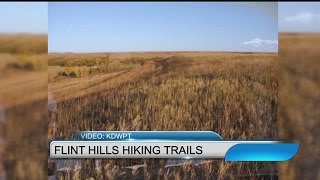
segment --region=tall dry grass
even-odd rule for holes
[[[0,154],[0,180],[3,172],[7,179],[15,179],[19,180],[28,179],[47,179],[47,85],[47,35],[13,34],[0,34],[0,127],[0,139],[3,143],[0,144],[1,153]]]
[[[10,34],[0,33],[0,53],[5,53],[17,55],[15,54],[47,54],[48,50],[47,45],[47,35],[45,34],[29,34],[25,33],[17,34]]]
[[[277,139],[277,110],[278,98],[277,94],[278,84],[278,62],[276,54],[232,53],[209,53],[204,55],[186,55],[180,54],[168,57],[141,58],[145,63],[126,58],[124,64],[137,64],[126,71],[102,81],[99,77],[90,79],[90,82],[97,80],[97,85],[84,87],[80,95],[70,94],[71,89],[61,85],[65,80],[54,83],[49,83],[49,89],[58,100],[57,111],[50,113],[48,122],[58,124],[54,138],[71,138],[74,131],[83,130],[186,130],[190,131],[197,130],[210,130],[218,132],[224,139],[243,140],[266,139],[272,140]],[[156,159],[140,159],[136,160],[105,160],[101,177],[115,176],[119,177],[124,167],[136,164],[145,164],[143,172],[135,171],[126,173],[120,177],[155,179],[159,177],[166,179],[198,179],[202,178],[213,179],[244,177],[255,178],[257,174],[270,174],[277,171],[277,165],[273,163],[227,163],[222,161],[216,161],[197,166],[189,164],[166,171]],[[94,178],[98,176],[90,165],[82,172],[89,171]],[[58,89],[65,88],[68,92],[62,93]],[[92,162],[85,161],[85,164],[92,164]],[[69,91],[69,97],[65,96]]]
[[[299,152],[295,158],[287,162],[281,163],[280,169],[281,174],[281,178],[292,179],[320,179],[320,143],[319,139],[320,135],[320,105],[320,81],[319,77],[320,67],[320,34],[295,34],[281,33],[279,37],[280,43],[279,50],[279,54],[281,69],[279,79],[280,79],[279,94],[279,136],[280,139],[290,141],[294,141],[300,143],[300,147]]]

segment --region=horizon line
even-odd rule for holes
[[[0,32],[0,35],[11,35],[9,36],[18,35],[45,35],[49,36],[49,34],[47,33],[33,32]]]
[[[191,51],[185,50],[181,50],[163,51],[158,51],[155,50],[151,51],[91,51],[85,52],[67,51],[58,51],[48,52],[48,54],[55,54],[53,53],[60,54],[65,54],[69,53],[78,54],[91,54],[108,53],[160,53],[158,52],[167,53],[186,53],[190,52],[203,53],[278,53],[278,51],[205,51],[189,50]]]

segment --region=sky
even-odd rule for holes
[[[278,48],[278,40],[277,3],[202,3],[177,3],[161,2],[153,3],[149,2],[131,3],[126,2],[114,3],[107,2],[93,3],[69,3],[49,2],[48,12],[49,42],[49,52],[103,52],[148,51],[268,51],[277,52]]]
[[[170,3],[166,2],[150,3],[130,3],[126,2],[118,3],[52,3],[48,3],[0,2],[0,33],[49,33],[49,52],[90,52],[113,51],[231,51],[277,51],[277,28],[281,32],[320,32],[320,2],[293,2],[265,3],[256,2],[210,3]]]
[[[279,2],[279,6],[278,4],[279,10],[279,18],[279,31],[282,32],[320,32],[320,2]]]
[[[48,25],[48,3],[43,2],[39,3],[31,2],[0,2],[0,33],[47,33]]]

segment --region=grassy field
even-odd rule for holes
[[[15,34],[8,34],[0,33],[0,53],[15,54],[15,55],[20,54],[27,54],[31,55],[38,54],[47,54],[47,35],[45,34],[29,34],[25,33]]]
[[[209,130],[218,132],[225,139],[243,140],[266,139],[277,139],[278,69],[278,59],[277,54],[267,53],[179,52],[142,52],[140,53],[77,54],[69,53],[59,54],[55,53],[49,55],[49,93],[55,98],[56,109],[49,113],[49,122],[56,125],[55,129],[52,134],[54,138],[71,138],[74,131],[81,130]],[[80,174],[93,177],[102,178],[114,176],[120,177],[153,179],[159,177],[171,179],[226,178],[234,178],[244,176],[256,177],[257,174],[269,174],[277,172],[277,165],[273,163],[226,163],[222,161],[210,161],[198,166],[186,161],[183,166],[167,171],[163,167],[164,160],[144,159],[146,160],[104,160],[101,172],[93,171],[91,161],[85,161]],[[132,171],[121,174],[124,167],[144,163],[144,168],[140,172]]]
[[[47,35],[15,34],[0,34],[0,127],[0,174],[5,173],[8,179],[37,179],[41,180],[47,178],[47,145],[47,92],[47,68],[48,64],[47,57]]]
[[[319,178],[319,163],[320,152],[318,139],[320,130],[319,118],[319,50],[320,34],[280,34],[279,57],[275,54],[241,53],[179,52],[114,53],[78,54],[69,53],[61,54],[50,54],[47,62],[46,35],[10,34],[0,34],[0,139],[0,173],[5,170],[7,175],[13,179],[46,179],[47,159],[47,81],[49,81],[49,93],[53,96],[56,103],[56,109],[49,113],[49,122],[56,125],[52,137],[70,138],[73,131],[78,130],[212,130],[218,132],[226,139],[277,139],[300,142],[301,146],[297,157],[285,163],[281,163],[279,176],[289,179],[312,179]],[[277,171],[277,165],[272,163],[227,163],[220,161],[204,161],[199,166],[188,160],[181,166],[168,169],[164,167],[165,160],[140,159],[124,160],[110,160],[103,161],[102,171],[93,170],[92,161],[84,161],[80,172],[75,174],[74,178],[82,179],[86,176],[96,177],[143,178],[194,179],[206,178],[237,178],[248,175],[255,179],[255,174],[269,174]],[[134,166],[129,170],[124,167],[143,163],[143,166]],[[277,93],[279,82],[279,100]]]
[[[319,139],[320,135],[320,123],[319,119],[320,115],[319,107],[320,103],[320,81],[319,77],[320,69],[320,34],[297,34],[281,33],[279,37],[279,56],[281,69],[279,79],[279,115],[278,119],[279,133],[279,138],[283,140],[293,141],[301,143],[297,157],[285,163],[282,163],[280,167],[281,177],[291,179],[320,179],[320,143]]]

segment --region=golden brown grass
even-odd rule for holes
[[[51,54],[49,57],[49,82],[53,82],[67,77],[80,78],[87,77],[91,77],[95,75],[100,73],[113,72],[124,70],[131,68],[136,61],[131,62],[122,60],[123,61],[115,60],[110,60],[110,54],[83,54],[79,55],[73,54],[66,54],[62,55],[58,54]]]
[[[0,36],[0,53],[19,54],[43,54],[43,53],[47,54],[47,35],[45,34],[23,34],[25,33],[17,34],[5,34],[1,33]]]
[[[241,53],[217,53],[174,52],[170,53],[145,53],[129,53],[111,54],[107,65],[118,60],[124,65],[130,65],[128,69],[116,71],[107,71],[88,78],[65,78],[49,83],[49,90],[55,97],[58,103],[56,112],[49,113],[49,122],[58,124],[54,137],[59,138],[71,138],[74,131],[81,130],[204,130],[216,131],[226,139],[252,140],[257,139],[277,139],[277,108],[278,100],[277,96],[278,82],[277,76],[278,68],[277,54]],[[142,173],[137,172],[126,174],[130,177],[141,177],[153,179],[159,176],[170,179],[227,178],[234,178],[249,174],[252,179],[257,174],[269,174],[277,170],[276,163],[227,163],[220,161],[213,161],[197,167],[187,163],[182,167],[172,168],[170,172],[165,172],[158,160],[105,160],[105,167],[101,175],[103,177],[111,176],[121,172],[121,168],[129,165],[145,163],[146,167]],[[90,166],[82,170],[91,172],[91,176],[99,176],[90,170]],[[72,58],[77,58],[75,53]]]
[[[47,179],[46,169],[47,165],[47,87],[47,35],[11,34],[0,34],[0,108],[4,108],[0,113],[2,118],[0,122],[0,138],[4,140],[4,144],[0,144],[0,149],[4,149],[0,156],[0,175],[2,172],[2,164],[8,179],[40,179]]]
[[[291,160],[280,165],[281,177],[288,179],[320,179],[320,143],[319,139],[320,135],[320,113],[319,109],[320,97],[320,81],[319,77],[320,67],[320,34],[291,34],[281,33],[279,37],[280,42],[279,57],[281,61],[281,67],[279,91],[279,138],[285,140],[299,142],[300,144],[300,149],[297,156]]]

